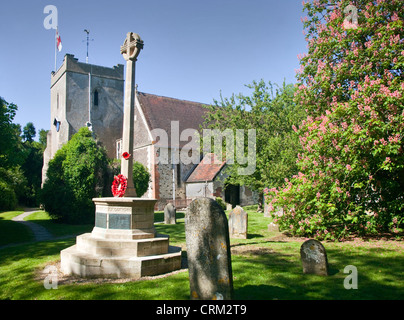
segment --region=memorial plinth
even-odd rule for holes
[[[153,199],[131,198],[94,198],[96,209],[96,222],[92,232],[78,236],[75,245],[61,251],[61,268],[63,273],[85,277],[111,277],[118,278],[127,277],[137,279],[144,276],[157,275],[170,272],[181,268],[181,248],[169,246],[169,236],[155,235],[154,224],[154,205],[157,200]]]

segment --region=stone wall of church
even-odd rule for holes
[[[67,93],[66,106],[66,116],[72,128],[69,139],[74,134],[90,120],[92,125],[92,129],[99,141],[106,147],[109,158],[116,158],[116,140],[122,137],[123,115],[123,81],[119,81],[102,77],[103,76],[92,75],[90,80],[88,74],[68,72],[66,76]],[[88,89],[91,80],[91,109],[89,110],[88,100],[89,96]],[[97,90],[98,98],[98,105],[94,105],[94,94]]]
[[[168,156],[168,163],[158,163],[156,166],[156,190],[157,196],[159,200],[158,205],[159,210],[161,210],[167,202],[167,200],[173,200],[173,180],[174,178],[175,190],[175,198],[178,199],[184,200],[187,198],[186,193],[186,185],[184,181],[194,166],[193,164],[188,164],[186,165],[182,163],[174,165],[174,176],[173,173],[173,167],[171,163],[171,149],[166,150],[162,152],[167,152]]]

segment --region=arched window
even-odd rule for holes
[[[94,106],[98,106],[99,102],[99,94],[97,90],[94,91],[93,103],[94,101]]]

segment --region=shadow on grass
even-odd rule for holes
[[[401,299],[404,295],[403,269],[404,263],[404,256],[398,255],[396,250],[383,249],[373,250],[369,248],[358,253],[341,252],[341,249],[326,249],[329,260],[330,276],[322,276],[303,274],[299,252],[284,253],[277,250],[269,249],[262,251],[256,249],[241,255],[232,255],[232,261],[235,292],[235,299],[270,300],[274,299],[289,300],[321,299],[372,300],[390,300]],[[347,290],[344,286],[344,280],[350,273],[344,274],[344,268],[348,265],[353,265],[357,267],[358,275],[358,290]]]
[[[34,235],[30,228],[25,225],[21,223],[10,220],[0,216],[0,246],[7,245],[11,243],[21,243],[34,240]]]
[[[155,229],[158,234],[162,234],[170,236],[169,237],[169,239],[170,245],[176,244],[185,243],[185,226],[184,221],[177,221],[177,224],[168,225],[164,224],[155,224]]]

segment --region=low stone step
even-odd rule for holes
[[[101,256],[79,251],[75,245],[61,251],[61,268],[63,273],[68,274],[72,274],[83,277],[105,277],[105,276],[117,278],[129,277],[135,279],[145,276],[150,276],[162,274],[174,271],[181,268],[181,248],[172,246],[169,247],[169,253],[144,257],[119,257]]]
[[[169,241],[169,237],[159,237],[146,239],[128,240],[106,239],[95,237],[90,233],[79,235],[76,239],[77,250],[86,253],[90,253],[95,255],[108,256],[135,256],[139,257],[153,255],[163,254],[168,252]]]

